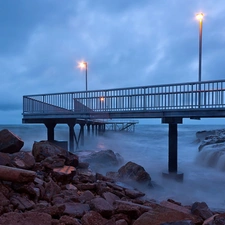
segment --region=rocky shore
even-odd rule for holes
[[[46,141],[35,142],[31,151],[29,152],[21,150],[24,143],[18,136],[5,129],[0,132],[0,224],[5,225],[116,225],[198,225],[220,225],[225,224],[225,214],[211,211],[205,202],[196,202],[189,206],[184,206],[180,203],[170,199],[160,202],[156,200],[150,200],[146,198],[144,193],[134,188],[129,188],[121,183],[130,180],[154,189],[150,175],[146,172],[144,168],[134,162],[129,162],[121,166],[117,172],[109,172],[106,176],[89,169],[89,162],[80,160],[78,156],[50,142]],[[113,151],[107,150],[106,155],[113,155]],[[116,159],[113,163],[117,163]]]

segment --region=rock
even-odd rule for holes
[[[54,195],[59,194],[61,190],[61,189],[51,178],[50,181],[44,185],[45,191],[43,198],[44,199],[48,201],[51,201]]]
[[[7,153],[12,153],[19,152],[22,147],[23,147],[24,143],[21,139],[14,134],[8,130],[6,129],[4,129],[0,131],[0,152]]]
[[[145,193],[141,192],[137,190],[134,190],[128,189],[126,187],[125,192],[126,196],[127,196],[133,199],[145,196]]]
[[[113,206],[110,204],[104,199],[100,197],[97,197],[92,200],[91,201],[90,206],[92,210],[96,211],[102,215],[102,216],[107,218],[111,216],[113,214],[113,210],[114,210]]]
[[[208,205],[204,202],[196,202],[192,205],[191,212],[195,215],[200,216],[201,218],[205,220],[212,216],[213,216],[213,214],[208,207]]]
[[[67,225],[80,225],[79,221],[76,219],[69,216],[63,215],[65,216],[61,216],[59,220],[60,224]]]
[[[195,225],[192,221],[188,220],[182,220],[184,221],[179,221],[166,223],[162,223],[159,225]]]
[[[110,192],[104,192],[103,195],[104,199],[112,206],[113,206],[116,200],[120,200],[120,198],[116,195]]]
[[[23,211],[33,209],[35,205],[36,204],[32,201],[28,199],[29,198],[25,196],[23,197],[16,195],[15,195],[11,197],[10,202],[14,207],[18,209]]]
[[[123,161],[122,157],[117,153],[115,153],[111,150],[101,150],[103,151],[95,152],[94,152],[84,157],[83,157],[82,161],[90,164],[90,166],[93,170],[99,172],[97,171],[101,170],[106,167],[119,166]]]
[[[72,166],[65,166],[58,168],[54,168],[52,172],[52,175],[54,179],[58,182],[62,182],[63,184],[65,183],[69,183],[71,182],[73,178],[76,173],[76,168]]]
[[[32,154],[30,153],[32,152],[19,151],[21,152],[13,153],[11,156],[11,164],[16,167],[23,169],[29,169],[33,168],[35,164],[35,160]]]
[[[116,210],[114,210],[118,213],[122,213],[126,214],[132,218],[135,219],[139,217],[140,215],[144,213],[152,210],[152,207],[127,201],[120,200],[116,200],[115,203]]]
[[[16,168],[9,167],[7,166],[0,166],[0,179],[3,180],[7,181],[22,182],[29,182],[34,181],[36,174],[35,172],[27,170]]]
[[[94,194],[91,192],[91,191],[87,190],[83,192],[79,198],[79,201],[82,203],[87,203],[91,201],[91,200],[95,198]]]
[[[65,164],[71,166],[69,165],[76,167],[78,164],[78,156],[77,156],[58,146],[53,144],[52,142],[46,141],[42,141],[38,142],[34,142],[32,149],[32,153],[37,163],[47,158],[48,157],[53,157],[57,156],[65,159]]]
[[[149,183],[151,181],[151,177],[150,176],[145,170],[143,167],[133,162],[128,162],[118,170],[118,177],[124,179],[130,179],[137,182],[142,183]]]
[[[65,205],[65,209],[64,214],[66,214],[66,215],[78,218],[80,218],[86,213],[90,210],[90,208],[88,204],[76,203],[70,202],[66,202],[64,203]]]
[[[44,160],[43,159],[41,163],[45,168],[49,169],[52,169],[60,167],[63,167],[65,164],[65,159],[57,156],[57,155],[55,156],[50,156],[46,158]]]
[[[0,216],[0,224],[3,225],[41,225],[52,225],[51,220],[52,222],[52,219],[50,215],[46,213],[28,212],[20,213],[12,212],[8,212],[10,213],[6,213]]]
[[[0,165],[7,166],[11,166],[11,158],[9,154],[8,153],[4,153],[0,152]]]
[[[103,218],[99,213],[94,211],[91,211],[87,213],[82,217],[81,221],[82,225],[106,225],[107,221],[107,219]]]

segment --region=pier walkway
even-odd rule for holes
[[[177,124],[181,124],[184,118],[196,119],[207,118],[221,118],[225,117],[225,80],[213,80],[215,81],[194,82],[158,85],[136,87],[86,91],[31,95],[23,96],[23,123],[42,123],[46,125],[48,132],[48,140],[54,140],[54,127],[59,123],[68,124],[70,133],[69,136],[70,151],[74,149],[74,139],[76,139],[74,129],[75,124],[80,124],[81,128],[80,134],[82,134],[84,126],[89,130],[91,125],[97,125],[104,128],[106,124],[106,120],[125,119],[152,118],[161,118],[162,123],[167,123],[169,127],[168,137],[169,141],[168,146],[168,170],[169,174],[178,174],[177,161]]]

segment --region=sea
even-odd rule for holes
[[[162,178],[162,172],[168,171],[168,124],[137,124],[134,132],[120,131],[107,131],[98,135],[85,136],[84,145],[75,150],[75,154],[82,156],[91,152],[110,149],[119,154],[124,160],[124,164],[129,161],[134,162],[142,166],[150,175],[152,180],[156,185],[154,189],[147,188],[143,190],[146,194],[147,198],[155,200],[159,202],[169,199],[179,202],[183,205],[190,205],[196,202],[206,202],[211,209],[225,211],[225,172],[218,167],[213,168],[206,166],[206,159],[204,151],[198,152],[199,142],[196,137],[196,132],[206,130],[224,129],[225,125],[192,125],[178,124],[178,170],[184,174],[183,182],[179,182]],[[42,125],[33,125],[23,124],[21,125],[0,125],[0,130],[4,129],[8,129],[24,141],[24,146],[22,150],[31,151],[34,141],[47,140],[46,126]],[[55,128],[55,140],[64,141],[68,141],[68,126],[64,125],[57,125]],[[96,172],[106,173],[102,167],[101,170]],[[75,127],[76,132],[79,132],[78,127]],[[115,173],[119,168],[113,168]]]

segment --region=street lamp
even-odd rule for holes
[[[85,73],[86,83],[86,92],[88,88],[87,85],[87,77],[88,63],[83,61],[78,63],[78,67],[82,70],[85,69]]]
[[[197,14],[196,15],[196,19],[199,20],[199,68],[198,81],[201,82],[201,75],[202,59],[202,33],[203,19],[204,15],[203,13],[199,13]]]

